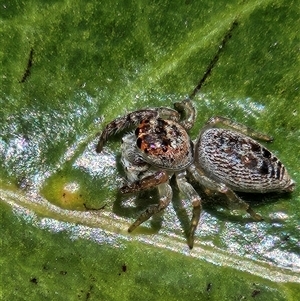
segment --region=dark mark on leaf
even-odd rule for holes
[[[28,60],[26,69],[25,70],[21,80],[20,79],[19,83],[24,83],[30,75],[31,73],[31,68],[33,64],[33,56],[34,52],[33,48],[31,48]]]
[[[38,282],[37,278],[33,277],[35,278],[31,278],[30,281],[31,282],[35,284],[38,284]]]
[[[257,289],[258,290],[253,290],[252,294],[251,295],[253,298],[260,294],[261,291]]]
[[[211,291],[212,285],[212,283],[208,283],[206,289],[207,292]]]

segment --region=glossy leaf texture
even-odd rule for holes
[[[297,1],[133,1],[14,1],[1,2],[0,88],[1,116],[0,132],[1,210],[1,300],[115,300],[184,300],[188,299],[209,300],[298,300],[300,288],[299,202],[300,102],[299,5]],[[228,117],[274,137],[274,142],[265,144],[285,165],[296,184],[296,190],[290,195],[242,195],[265,220],[256,223],[244,212],[228,210],[210,202],[205,203],[193,251],[188,250],[186,238],[191,211],[190,202],[174,187],[174,199],[163,215],[154,218],[129,235],[126,229],[148,204],[158,202],[156,190],[123,197],[117,192],[125,177],[119,161],[121,135],[117,135],[105,147],[101,155],[95,152],[98,134],[109,121],[128,112],[142,108],[164,106],[173,108],[173,103],[190,95],[199,82],[218,50],[224,37],[235,21],[235,25],[225,46],[219,51],[218,60],[202,87],[193,100],[197,109],[196,123],[190,133],[193,140],[209,117],[219,115]]]

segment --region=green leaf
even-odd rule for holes
[[[169,1],[113,1],[14,1],[1,5],[0,22],[1,44],[0,48],[1,68],[0,86],[1,116],[0,160],[1,182],[1,300],[121,300],[184,300],[189,299],[208,300],[295,300],[299,299],[300,268],[299,203],[300,103],[299,4],[295,1]],[[110,141],[100,155],[95,152],[96,135],[108,122],[125,113],[142,108],[162,106],[172,107],[174,102],[190,95],[203,76],[234,20],[237,24],[204,85],[193,100],[197,109],[196,124],[189,133],[194,140],[207,119],[216,115],[226,116],[274,137],[274,142],[266,146],[279,157],[296,183],[296,190],[290,195],[274,196],[243,196],[266,220],[254,223],[244,212],[231,212],[217,206],[205,205],[192,252],[185,245],[190,213],[190,202],[174,188],[174,199],[162,217],[153,218],[131,234],[126,233],[128,226],[149,204],[157,202],[157,192],[151,191],[138,196],[122,197],[117,193],[124,176],[119,160],[121,135]]]

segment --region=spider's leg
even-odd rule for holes
[[[154,205],[149,206],[144,212],[142,212],[135,222],[129,227],[128,232],[132,232],[135,229],[141,224],[147,220],[152,216],[155,214],[160,212],[166,208],[169,204],[172,198],[172,189],[169,183],[166,182],[161,184],[158,187],[160,198],[159,203]]]
[[[201,210],[202,208],[201,203],[201,199],[197,192],[195,190],[190,183],[188,183],[186,178],[185,177],[186,173],[185,172],[181,172],[181,173],[176,174],[176,179],[179,190],[182,192],[191,200],[193,208],[193,213],[192,217],[188,236],[187,240],[189,248],[191,249],[193,248],[194,240],[194,234],[197,228],[200,218]]]
[[[244,210],[250,214],[253,219],[258,221],[263,219],[262,218],[259,214],[258,214],[244,201],[234,193],[234,191],[229,188],[224,184],[216,182],[213,180],[204,175],[201,171],[194,166],[193,165],[188,168],[188,169],[198,183],[209,189],[216,191],[223,194],[227,197],[227,203],[229,208],[232,209],[237,209]]]
[[[222,192],[226,195],[227,199],[227,204],[230,209],[237,209],[244,210],[251,215],[252,218],[257,221],[261,221],[263,219],[260,214],[256,213],[249,205],[249,204],[244,201],[234,193],[234,191],[228,188],[224,185],[223,190]]]
[[[174,107],[177,111],[183,115],[181,121],[180,119],[180,124],[187,130],[191,129],[193,126],[195,121],[196,115],[195,107],[193,105],[192,101],[188,98],[184,100],[183,101],[174,103]]]
[[[180,117],[178,111],[167,107],[157,107],[159,108],[154,108],[154,109],[158,114],[160,118],[169,120],[178,121]]]
[[[153,110],[140,110],[138,111],[132,112],[124,116],[117,118],[106,125],[106,126],[100,136],[99,141],[97,145],[96,151],[99,153],[102,151],[103,147],[110,136],[114,135],[118,132],[130,127],[136,125],[143,119],[152,118],[156,117],[159,114]]]
[[[99,141],[97,145],[96,152],[100,153],[109,137],[125,129],[135,126],[141,122],[141,120],[156,118],[162,116],[170,119],[175,121],[179,119],[179,115],[177,111],[167,108],[155,108],[151,109],[148,109],[135,111],[123,116],[116,119],[107,124],[100,136]]]
[[[273,141],[273,138],[265,134],[256,131],[240,123],[234,121],[228,118],[220,116],[216,116],[211,118],[206,122],[205,126],[202,131],[203,131],[208,127],[214,126],[218,124],[220,124],[229,128],[233,129],[237,131],[253,138],[268,142]]]
[[[153,187],[157,186],[168,181],[169,177],[166,171],[157,171],[151,175],[147,176],[144,178],[131,183],[129,183],[120,188],[121,193],[125,194],[128,193],[132,193],[137,192],[142,190],[146,190]]]

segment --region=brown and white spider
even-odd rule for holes
[[[128,229],[129,233],[152,216],[166,208],[172,199],[172,189],[169,183],[170,177],[175,176],[179,190],[189,198],[193,207],[193,212],[187,242],[189,247],[193,248],[195,231],[199,222],[201,210],[201,198],[193,187],[186,179],[187,171],[191,174],[200,185],[211,190],[222,194],[226,197],[229,208],[246,210],[255,220],[261,220],[261,216],[253,211],[247,203],[237,196],[234,191],[256,193],[281,192],[289,192],[293,191],[295,184],[288,174],[283,164],[267,149],[249,136],[266,141],[273,140],[269,136],[256,132],[245,126],[223,117],[212,117],[201,130],[196,141],[192,141],[187,132],[193,126],[195,119],[195,110],[191,101],[188,99],[174,104],[175,110],[167,107],[153,108],[135,111],[117,119],[107,124],[100,137],[96,152],[101,152],[105,143],[111,135],[128,128],[135,126],[135,131],[125,135],[122,139],[121,156],[121,161],[127,176],[128,183],[121,188],[121,192],[126,194],[157,187],[160,195],[159,204],[149,206]],[[225,126],[230,129],[216,128],[217,124]]]

